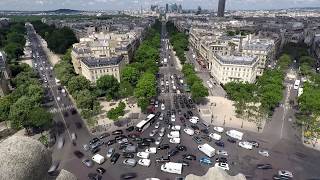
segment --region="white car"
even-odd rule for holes
[[[229,170],[229,167],[227,163],[223,163],[219,162],[221,163],[215,163],[215,167],[218,167],[224,170]]]
[[[207,83],[209,87],[209,88],[213,88],[213,86],[210,81],[207,81]]]
[[[213,128],[214,130],[220,133],[222,133],[224,130],[224,128],[216,126],[216,127]]]
[[[221,155],[228,156],[228,155],[227,151],[223,150],[218,150],[217,149],[216,154]]]
[[[60,149],[64,146],[64,138],[62,137],[60,137],[57,142],[57,148]]]
[[[193,124],[197,124],[198,123],[198,119],[197,119],[192,118],[188,120]]]
[[[149,159],[139,159],[138,162],[138,164],[146,167],[149,167],[151,163],[151,160]]]
[[[161,137],[157,137],[156,141],[155,139],[155,144],[158,145],[162,142],[162,137],[160,136]]]
[[[148,159],[149,157],[149,153],[145,152],[139,152],[138,151],[137,156],[144,159]]]
[[[215,140],[217,141],[221,140],[221,135],[220,135],[216,133],[210,133],[209,136],[210,137]]]
[[[166,86],[169,86],[169,81],[166,81]]]
[[[59,96],[56,98],[58,102],[59,100],[60,102],[61,98]]]
[[[194,135],[194,130],[190,128],[185,128],[184,131],[185,133],[191,136]]]
[[[158,129],[160,125],[160,122],[157,122],[155,125],[155,129]]]
[[[175,115],[173,115],[175,114],[171,115],[171,121],[175,122],[176,118],[175,120]]]
[[[269,152],[266,150],[259,150],[258,153],[263,156],[265,157],[269,157]]]
[[[163,114],[161,113],[159,117],[159,120],[162,121],[163,119]]]
[[[172,138],[168,141],[171,143],[175,144],[179,144],[180,142],[180,138]]]
[[[161,107],[162,112],[164,109],[165,111],[165,106],[162,102]]]
[[[165,132],[165,127],[163,127],[160,129],[159,136],[162,137],[163,137]]]
[[[168,136],[166,137],[171,138],[179,138],[180,136],[180,132],[178,131],[172,131],[166,135]]]
[[[149,135],[151,137],[153,137],[158,131],[159,130],[155,129],[151,131]]]
[[[278,173],[279,176],[290,177],[288,178],[293,178],[293,173],[287,170],[279,170]]]
[[[176,125],[174,126],[170,129],[178,131],[182,128],[181,127],[180,125]]]
[[[156,154],[157,150],[157,148],[155,147],[150,147],[146,149],[145,152],[147,153]]]
[[[252,150],[253,146],[252,143],[251,143],[247,141],[241,141],[240,143],[239,141],[239,146],[245,149]]]

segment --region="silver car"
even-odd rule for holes
[[[165,132],[165,127],[162,127],[159,133],[159,136],[162,136],[160,137],[164,136]]]
[[[126,158],[123,162],[123,164],[124,164],[128,166],[132,166],[132,167],[136,166],[137,162],[135,159],[131,158],[127,159]]]
[[[111,147],[112,148],[109,148],[107,152],[106,157],[109,158],[114,154],[115,150],[115,149]]]
[[[151,131],[149,135],[151,137],[152,137],[156,134],[158,130],[156,129],[155,129]]]

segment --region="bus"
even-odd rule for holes
[[[142,132],[150,126],[150,124],[152,124],[153,123],[155,118],[155,114],[150,114],[146,117],[147,118],[139,122],[136,126],[136,131],[141,132]]]
[[[300,85],[300,80],[295,80],[294,87],[295,90],[298,90]]]

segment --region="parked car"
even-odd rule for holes
[[[176,149],[180,151],[186,151],[187,149],[187,147],[183,145],[180,145],[176,146]]]
[[[268,169],[272,169],[272,165],[270,164],[257,164],[256,168],[259,169],[267,170]]]
[[[148,159],[149,157],[149,153],[145,152],[139,152],[138,151],[137,156],[141,158]]]
[[[182,128],[181,127],[180,125],[175,125],[174,127],[173,125],[171,129],[177,131],[178,131]]]
[[[224,147],[224,142],[222,141],[216,141],[215,143],[217,146]]]
[[[136,166],[137,162],[135,159],[131,158],[127,159],[126,158],[123,162],[124,165],[125,163],[125,165],[133,167]]]
[[[179,154],[179,150],[175,149],[171,149],[168,153],[168,157],[170,157],[175,156],[178,152]]]
[[[179,144],[181,140],[180,138],[172,138],[168,141],[171,143],[175,144]]]
[[[112,135],[119,135],[123,134],[123,131],[121,130],[116,130],[112,132]]]
[[[278,173],[278,175],[285,177],[293,178],[293,173],[287,170],[279,170]]]
[[[153,154],[156,154],[157,152],[157,148],[155,147],[150,147],[146,149],[145,152]]]
[[[153,137],[158,131],[159,130],[155,129],[151,131],[149,135],[151,137]]]
[[[194,136],[192,139],[198,144],[201,144],[202,142],[202,141],[198,136]]]
[[[210,165],[212,164],[212,162],[210,158],[206,157],[203,157],[199,160],[201,164]]]
[[[216,162],[227,163],[228,163],[227,158],[223,157],[218,157],[217,159],[216,157]]]
[[[213,139],[217,141],[221,140],[221,135],[220,135],[216,133],[210,133],[209,136]]]
[[[224,128],[222,127],[215,126],[213,129],[218,132],[220,133],[224,132]]]
[[[135,173],[124,173],[126,174],[122,174],[120,177],[121,180],[128,179],[132,179],[137,177],[137,174]]]
[[[161,143],[162,139],[161,135],[160,137],[157,137],[155,143],[157,145],[159,145]]]
[[[183,159],[192,160],[196,160],[196,156],[192,154],[184,154],[183,157]]]
[[[170,148],[169,144],[163,144],[161,145],[156,149],[161,150],[169,149]]]
[[[126,128],[126,131],[131,132],[134,130],[134,126],[129,126],[131,127]]]
[[[187,161],[183,160],[179,160],[178,163],[180,163],[184,166],[189,166],[191,164]]]
[[[252,144],[253,147],[258,148],[259,148],[259,143],[256,141],[247,141]]]
[[[232,138],[228,138],[227,141],[231,143],[236,143],[236,140]]]
[[[227,151],[223,150],[218,150],[217,149],[216,154],[221,155],[228,156],[228,155]]]
[[[102,175],[103,174],[107,171],[103,168],[101,167],[100,167],[96,169],[97,172]]]
[[[153,138],[143,138],[143,142],[145,142],[154,143],[155,141],[155,139]]]
[[[108,133],[104,133],[100,135],[99,138],[99,139],[103,139],[111,135]]]
[[[112,154],[114,155],[112,156],[110,161],[111,161],[112,164],[115,164],[119,158],[120,156],[120,154],[118,153],[114,153],[116,154]]]
[[[112,145],[117,142],[115,141],[117,140],[111,139],[113,140],[109,140],[106,144],[108,146]]]
[[[220,163],[215,163],[215,167],[218,167],[224,170],[229,170],[229,165],[226,163],[218,162]]]
[[[148,146],[150,146],[150,142],[142,142],[138,143],[138,148],[141,148],[142,149]]]
[[[245,149],[252,150],[253,147],[251,143],[246,141],[241,141],[241,143],[240,141],[238,145],[243,148]]]
[[[155,129],[158,129],[160,125],[160,122],[157,122],[155,125]]]
[[[86,167],[93,167],[93,161],[89,159],[83,159],[82,162]]]
[[[165,127],[163,127],[160,129],[159,136],[162,137],[163,137],[165,133]]]
[[[149,167],[151,163],[151,160],[149,159],[139,159],[138,162],[138,164],[146,167]]]
[[[111,147],[111,148],[108,149],[106,156],[107,158],[111,158],[112,154],[113,155],[115,151],[115,149]]]
[[[89,141],[89,145],[91,145],[97,143],[99,140],[100,142],[100,139],[96,137],[95,137]]]
[[[170,160],[171,159],[162,157],[160,158],[156,158],[156,162],[159,163],[170,162]]]
[[[259,150],[258,153],[263,156],[265,157],[269,157],[269,152],[266,150]]]
[[[185,133],[191,136],[194,135],[194,130],[190,128],[185,128],[184,131]]]
[[[75,152],[74,150],[74,155],[78,158],[80,159],[84,157],[84,154],[81,152],[77,150]]]
[[[130,153],[124,152],[122,155],[123,158],[133,158],[134,157],[134,153]]]
[[[102,176],[96,173],[89,173],[88,175],[88,179],[91,180],[101,180],[102,178]]]

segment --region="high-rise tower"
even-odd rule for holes
[[[217,13],[218,17],[224,17],[225,6],[226,0],[219,0],[218,9],[218,15]]]

